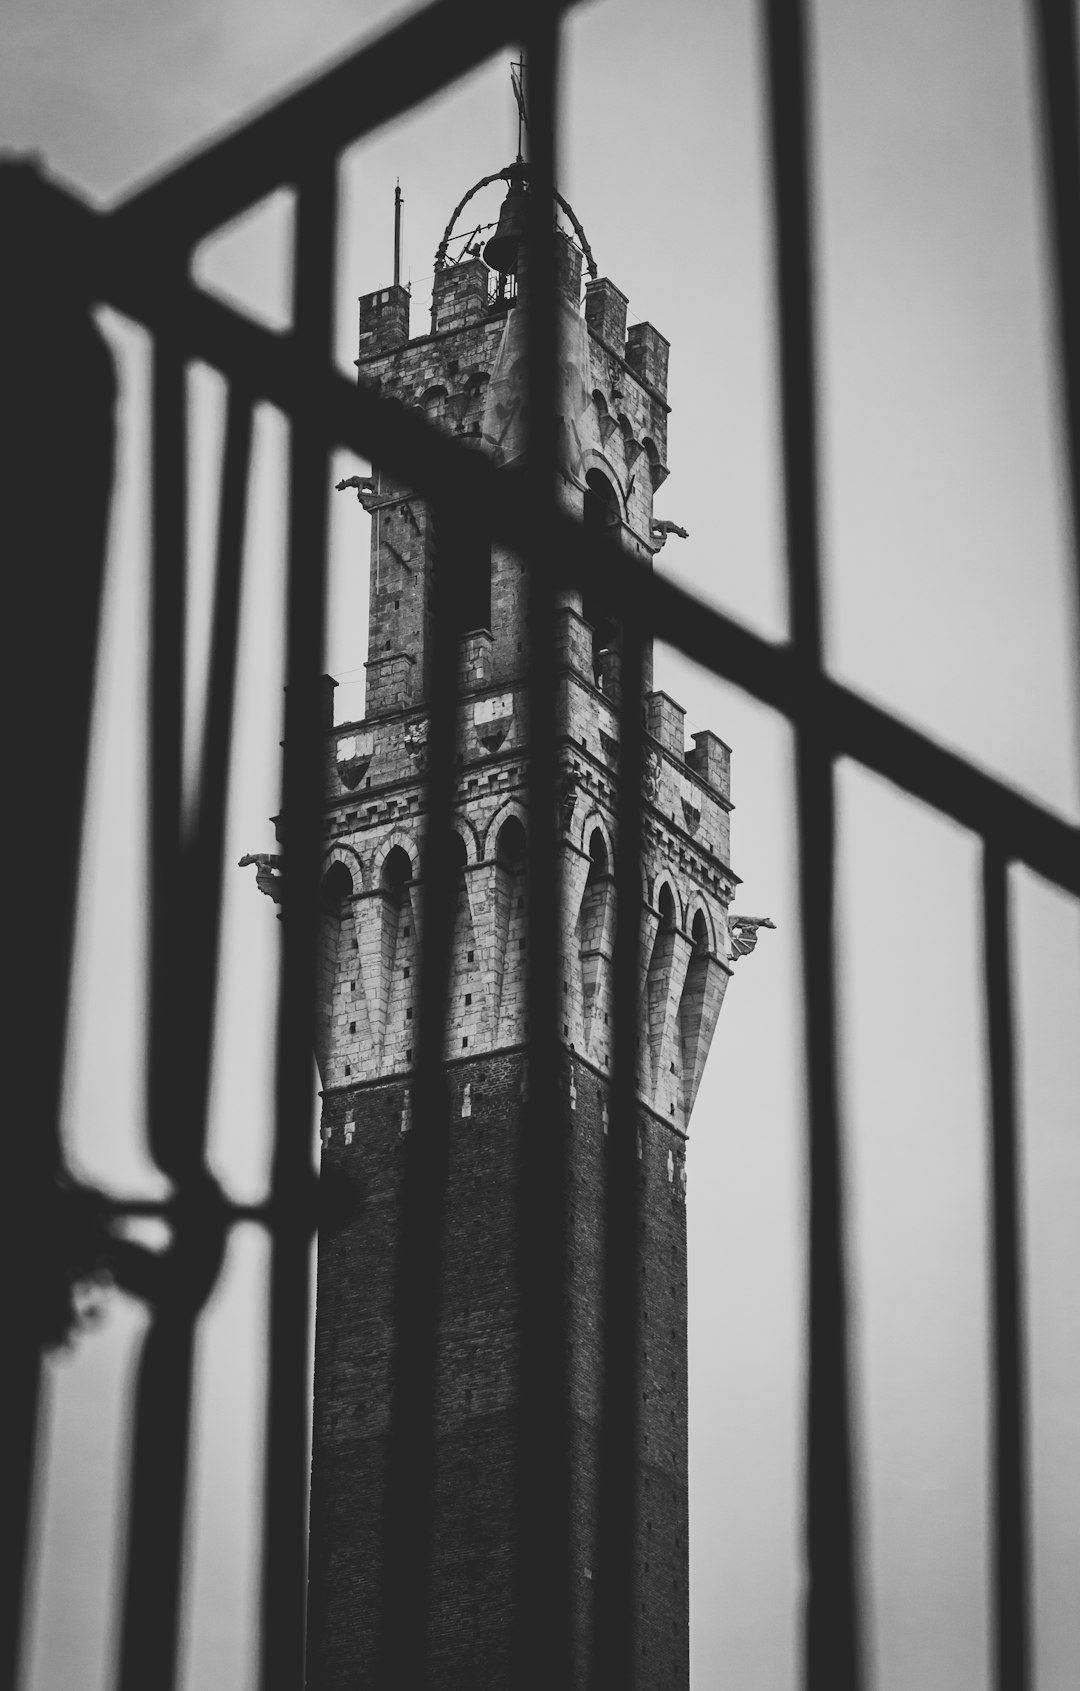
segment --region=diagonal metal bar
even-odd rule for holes
[[[277,1222],[271,1230],[268,1415],[266,1448],[260,1682],[263,1691],[295,1691],[303,1676],[307,1490],[310,1245],[314,1218],[313,1117],[315,1091],[313,1063],[323,784],[323,667],[328,528],[329,458],[325,439],[305,425],[313,394],[291,414],[288,463],[287,674],[281,823],[285,882],[277,1030],[276,1111],[271,1187]],[[295,239],[294,339],[306,386],[329,360],[333,329],[337,176],[334,166],[316,167],[300,183]]]
[[[170,319],[166,292],[155,272],[129,259],[126,243],[112,247],[109,223],[58,189],[57,208],[83,255],[98,295],[152,329],[168,323],[190,358],[200,358],[247,385],[252,394],[298,416],[329,443],[372,457],[426,497],[450,497],[464,488],[473,502],[490,510],[495,537],[526,551],[530,525],[511,480],[420,418],[327,368],[319,379],[306,374],[294,337],[275,335],[189,285],[179,293]],[[1080,893],[1080,838],[1076,828],[827,675],[802,673],[792,647],[769,642],[661,576],[650,575],[640,590],[653,635],[790,718],[812,714],[837,756],[850,756],[964,827],[982,835],[993,833],[1011,860],[1023,862],[1069,892]],[[612,544],[586,544],[574,520],[560,513],[555,518],[556,547],[550,563],[559,585],[602,581],[615,607],[622,596],[624,573],[643,566]]]
[[[119,232],[148,251],[161,243],[191,245],[280,186],[297,182],[298,159],[331,161],[341,150],[444,89],[502,47],[519,41],[526,7],[521,0],[437,0],[271,106],[124,199],[114,214]]]
[[[56,194],[51,211],[72,224],[67,252],[93,260],[80,274],[157,332],[156,539],[153,820],[154,874],[150,1129],[154,1155],[177,1183],[168,1205],[178,1245],[154,1297],[158,1315],[142,1360],[122,1683],[168,1687],[174,1668],[193,1319],[219,1264],[223,1208],[202,1176],[210,1008],[199,1012],[198,1063],[170,1094],[180,994],[205,978],[216,954],[224,771],[204,748],[204,806],[196,843],[181,852],[179,762],[184,572],[183,358],[202,355],[292,417],[285,826],[291,897],[285,920],[273,1198],[261,1211],[274,1236],[263,1686],[299,1683],[304,1498],[302,1381],[306,1365],[311,1011],[321,790],[317,685],[321,663],[327,450],[339,441],[379,460],[430,499],[458,497],[491,508],[495,533],[532,562],[531,1107],[523,1147],[523,1306],[526,1330],[522,1439],[540,1467],[523,1472],[522,1500],[535,1534],[522,1561],[522,1681],[566,1683],[565,1403],[561,1218],[564,1213],[554,1033],[555,955],[547,920],[554,896],[552,615],[556,582],[598,579],[636,635],[644,626],[796,722],[804,972],[812,1130],[807,1683],[853,1687],[860,1672],[847,1373],[833,935],[833,759],[848,754],[988,840],[984,874],[995,1206],[998,1683],[1022,1688],[1029,1675],[1019,1218],[1005,862],[1023,861],[1070,891],[1080,891],[1078,831],[824,675],[817,497],[809,132],[803,10],[796,0],[766,0],[778,261],[786,505],[794,644],[776,648],[598,543],[553,510],[551,442],[534,439],[528,496],[406,414],[334,377],[329,367],[333,241],[332,154],[447,84],[507,40],[529,35],[538,203],[554,189],[555,7],[480,0],[441,0],[100,219]],[[1075,539],[1080,542],[1080,225],[1075,11],[1069,0],[1032,0],[1041,76]],[[176,252],[279,185],[298,180],[301,188],[296,336],[271,337],[191,289],[153,253]],[[555,354],[550,230],[531,229],[533,417],[547,430]],[[441,941],[425,964],[422,1068],[433,1089],[422,1119],[436,1123]],[[627,1558],[616,1545],[601,1577],[603,1638],[625,1605]],[[633,1380],[630,1305],[617,1304],[607,1377]],[[620,1231],[633,1201],[613,1178],[609,1256],[634,1249]],[[641,725],[624,720],[622,803],[629,804]],[[419,1304],[433,1336],[439,1273],[432,1266]],[[614,1474],[628,1411],[611,1407]],[[210,712],[221,722],[224,670],[215,669]],[[625,1122],[635,1121],[631,1059],[615,1083],[630,1086]],[[144,1562],[138,1550],[165,1524],[164,1545]],[[452,780],[452,710],[436,728],[450,738],[445,781]],[[431,845],[445,800],[433,780]],[[170,872],[179,869],[181,896],[170,904]]]
[[[524,547],[529,526],[509,479],[405,409],[356,385],[329,368],[309,388],[294,337],[275,335],[190,285],[170,296],[157,271],[139,261],[138,249],[112,239],[110,219],[94,213],[62,189],[53,188],[54,212],[86,268],[88,288],[151,329],[169,325],[190,358],[199,358],[248,385],[252,395],[299,414],[332,445],[346,446],[369,458],[375,452],[387,469],[429,497],[467,486],[471,498],[489,508],[496,537]],[[646,614],[656,637],[790,717],[813,711],[837,755],[850,756],[980,836],[993,831],[1011,860],[1023,862],[1069,892],[1080,892],[1076,829],[887,711],[826,676],[799,674],[792,648],[767,641],[669,581],[652,575],[643,590]],[[613,547],[597,546],[594,560],[570,517],[556,518],[558,545],[551,563],[561,584],[603,576],[617,605],[622,571],[642,566]]]
[[[994,1641],[996,1691],[1026,1691],[1032,1682],[1031,1649],[1029,1522],[1025,1394],[1026,1378],[1023,1308],[1020,1159],[1017,1129],[1015,1054],[1011,993],[1007,863],[993,843],[986,843],[983,856],[983,925],[987,1052],[989,1073],[992,1212],[991,1253],[993,1382],[992,1386]]]

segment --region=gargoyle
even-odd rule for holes
[[[729,928],[731,940],[731,963],[755,950],[759,928],[775,929],[776,925],[771,919],[736,915],[729,917]]]
[[[239,861],[239,867],[256,866],[256,883],[259,890],[280,905],[282,901],[283,877],[281,870],[282,858],[273,854],[258,853],[244,855]]]
[[[653,517],[650,524],[650,535],[657,551],[661,549],[666,543],[669,536],[673,534],[680,538],[689,538],[689,531],[669,519],[660,519]]]
[[[362,477],[354,475],[336,484],[336,491],[343,491],[351,488],[356,490],[358,500],[366,510],[371,510],[379,497],[376,479],[372,477]]]

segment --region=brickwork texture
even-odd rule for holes
[[[354,1691],[373,1683],[394,1328],[392,1306],[402,1152],[412,1125],[411,1084],[423,912],[419,881],[425,829],[426,698],[432,576],[441,540],[422,500],[376,473],[360,497],[371,514],[371,586],[366,718],[327,729],[325,874],[318,1050],[323,1089],[322,1153],[359,1194],[356,1215],[319,1243],[312,1492],[309,1685],[316,1691]],[[438,1465],[430,1681],[440,1691],[509,1691],[514,1547],[514,1402],[518,1332],[514,1268],[515,1175],[525,1070],[527,960],[527,772],[525,578],[518,559],[487,546],[470,601],[487,620],[461,630],[456,812],[458,877],[445,1047],[453,1103],[437,1407]],[[651,690],[642,702],[647,721],[639,999],[639,1143],[643,1225],[636,1691],[687,1691],[688,1648],[685,1144],[689,1120],[731,969],[728,747],[708,731],[686,748],[681,707]],[[575,1684],[584,1688],[592,1586],[602,1345],[600,1223],[610,1102],[618,738],[618,633],[598,609],[569,594],[559,614],[558,813],[561,891],[555,922],[562,970],[562,1106],[571,1149],[568,1334],[574,1449]],[[650,324],[626,331],[626,298],[606,279],[587,286],[585,318],[572,312],[562,500],[588,522],[599,512],[631,551],[652,560],[652,496],[666,475],[667,343]],[[513,421],[523,302],[491,309],[482,264],[471,259],[437,282],[434,332],[410,341],[405,291],[389,289],[361,300],[359,377],[509,463],[518,448]]]

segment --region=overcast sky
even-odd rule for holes
[[[1017,0],[822,0],[814,9],[829,655],[835,673],[1065,815],[1079,815],[1074,647],[1024,6]],[[840,773],[840,938],[843,973],[845,1111],[856,1267],[857,1391],[871,1652],[877,1691],[979,1691],[987,1683],[985,1126],[976,844],[877,780],[846,767]],[[734,746],[732,865],[744,881],[736,908],[777,921],[731,982],[692,1125],[689,1165],[693,1688],[794,1691],[797,1636],[802,1264],[802,1087],[788,730],[767,712],[662,652],[657,682]],[[691,531],[665,548],[661,563],[758,631],[780,640],[786,627],[777,483],[775,377],[757,37],[751,0],[600,0],[569,25],[560,185],[582,220],[601,269],[672,342],[670,469],[657,509]],[[105,204],[399,13],[366,0],[7,0],[0,82],[4,142],[41,151],[51,171]],[[1080,1227],[1078,913],[1030,875],[1016,875],[1025,1164],[1031,1277],[1038,1691],[1071,1691],[1080,1654]],[[143,983],[141,834],[145,597],[145,439],[126,431],[116,509],[78,981],[79,1033],[68,1088],[69,1145],[86,1177],[132,1192],[155,1188],[141,1145],[137,1030]],[[142,1315],[116,1298],[101,1328],[53,1365],[37,1613],[27,1691],[95,1691],[106,1684],[123,1407]],[[203,1329],[186,1685],[251,1686],[262,1244],[242,1235]],[[390,281],[393,188],[401,178],[414,333],[423,332],[433,253],[452,207],[474,180],[509,162],[516,132],[506,57],[346,158],[337,355],[352,370],[356,295]],[[211,1132],[214,1168],[237,1196],[258,1196],[265,1174],[275,927],[269,904],[238,871],[226,891],[227,958]],[[260,417],[229,858],[270,847],[278,793],[282,426],[267,413]],[[284,201],[198,254],[196,274],[273,323],[287,311]],[[365,648],[367,522],[351,499],[333,505],[333,598],[328,667],[342,679],[342,714],[359,709]],[[196,371],[195,561],[207,559],[220,382]],[[110,317],[130,421],[138,425],[147,387],[143,334]]]

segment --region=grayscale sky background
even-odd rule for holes
[[[1025,7],[1017,0],[821,0],[812,8],[817,99],[828,651],[834,673],[1072,819],[1079,813],[1072,621]],[[845,765],[839,773],[843,1064],[856,1280],[857,1404],[875,1691],[982,1691],[988,1676],[986,1155],[976,844],[881,782]],[[657,682],[734,746],[733,866],[745,881],[736,908],[777,920],[731,982],[693,1122],[689,1165],[693,1690],[795,1691],[803,1287],[802,1086],[788,732],[780,720],[663,652]],[[672,342],[670,466],[657,509],[691,531],[665,548],[660,565],[769,638],[785,636],[759,45],[751,0],[600,0],[569,22],[560,185],[581,217],[601,268]],[[401,13],[374,0],[7,0],[0,70],[3,143],[40,150],[54,174],[105,204]],[[1066,898],[1023,873],[1014,876],[1030,1276],[1039,1691],[1071,1691],[1080,1654],[1080,1136],[1080,922]],[[145,622],[145,439],[128,428],[116,509],[77,984],[78,1032],[68,1089],[68,1139],[79,1171],[127,1192],[157,1190],[139,1135]],[[117,1297],[100,1327],[52,1365],[34,1632],[24,1691],[104,1691],[112,1641],[109,1601],[122,1519],[122,1430],[142,1314]],[[264,1247],[242,1232],[203,1328],[184,1686],[251,1687]],[[401,178],[415,333],[423,332],[434,250],[452,207],[472,182],[510,160],[516,133],[506,57],[346,157],[337,344],[344,369],[354,355],[356,295],[390,281],[393,183]],[[232,1193],[257,1197],[265,1179],[276,922],[246,872],[227,884],[227,961],[214,1089],[212,1161]],[[230,857],[273,846],[268,817],[277,809],[283,427],[268,413],[259,418]],[[286,203],[276,203],[197,255],[196,274],[271,322],[287,316]],[[359,714],[365,646],[367,520],[351,498],[334,501],[333,610],[328,667],[342,679],[341,714]],[[221,383],[195,371],[193,681],[198,681]],[[147,343],[140,330],[108,317],[132,423],[144,417]],[[80,449],[59,426],[55,467]]]

